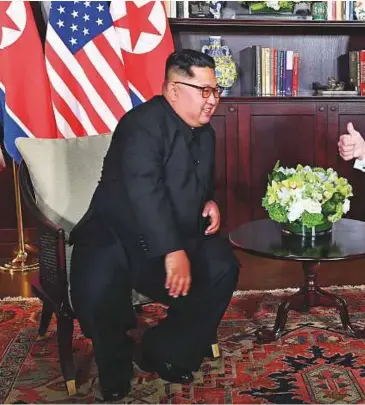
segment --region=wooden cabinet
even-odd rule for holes
[[[339,78],[338,58],[349,51],[365,49],[364,23],[360,21],[329,21],[236,19],[169,19],[176,48],[191,48],[200,50],[210,35],[220,35],[223,43],[229,48],[238,67],[238,78],[232,89],[231,98],[222,98],[221,103],[212,121],[217,133],[217,170],[216,174],[217,196],[221,207],[223,226],[225,232],[246,221],[266,217],[266,213],[261,205],[267,184],[267,176],[278,159],[284,166],[294,166],[299,163],[334,168],[353,185],[354,191],[349,217],[365,220],[365,174],[353,168],[353,162],[344,162],[338,155],[337,143],[340,135],[345,132],[347,124],[350,120],[365,137],[365,100],[361,97],[345,98],[313,97],[312,82],[326,83],[329,77]],[[241,81],[246,73],[240,65],[240,50],[254,45],[294,51],[300,54],[299,71],[299,97],[243,97]]]
[[[258,103],[243,104],[239,106],[239,126],[240,176],[238,184],[239,188],[249,187],[249,198],[240,198],[240,212],[237,219],[241,221],[247,218],[254,219],[265,217],[265,213],[261,205],[261,200],[265,193],[267,182],[267,177],[278,159],[285,166],[292,166],[298,163],[312,165],[317,164],[316,159],[320,160],[319,164],[323,164],[323,153],[317,156],[316,152],[320,144],[324,145],[326,122],[325,112],[317,114],[317,104],[311,102],[295,103],[284,102],[280,103],[262,102]]]
[[[233,224],[230,220],[229,212],[235,212],[234,206],[236,197],[235,190],[232,186],[235,186],[237,182],[237,161],[238,155],[236,151],[236,147],[238,136],[238,110],[236,103],[221,103],[217,109],[211,123],[216,131],[216,168],[215,172],[216,184],[216,199],[218,200],[221,212],[222,221],[222,229],[225,233]]]
[[[344,162],[338,155],[337,143],[339,135],[345,131],[347,123],[351,121],[365,135],[365,104],[360,102],[348,102],[325,99],[304,100],[293,103],[285,99],[245,101],[223,99],[212,121],[217,133],[217,165],[216,174],[217,196],[221,207],[224,230],[228,231],[243,222],[266,217],[266,212],[260,205],[266,190],[267,176],[278,159],[285,166],[294,166],[299,163],[324,167],[332,167],[348,179],[354,188],[354,196],[349,217],[365,220],[365,174],[353,168],[353,162]]]

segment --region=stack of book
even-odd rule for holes
[[[332,21],[336,20],[337,21],[350,21],[355,19],[355,7],[360,7],[361,1],[347,0],[328,0],[327,5],[327,20]]]
[[[299,54],[291,50],[281,50],[274,48],[263,47],[259,45],[255,45],[244,49],[240,51],[241,93],[244,96],[298,96],[299,78]]]
[[[167,16],[170,18],[188,18],[190,17],[189,12],[189,1],[186,0],[182,1],[178,1],[173,0],[169,1],[165,1],[165,5]],[[209,5],[207,5],[208,13],[209,11]]]
[[[365,50],[359,50],[357,51],[351,51],[343,55],[338,58],[338,68],[339,72],[340,80],[344,81],[350,90],[356,90],[361,96],[365,96]]]

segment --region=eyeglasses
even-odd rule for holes
[[[215,98],[219,98],[223,90],[224,89],[218,86],[213,88],[214,87],[208,87],[210,86],[205,87],[194,85],[189,83],[176,81],[177,82],[172,82],[176,84],[181,84],[186,86],[198,89],[201,91],[201,94],[203,98],[209,98],[212,92]]]

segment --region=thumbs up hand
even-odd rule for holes
[[[339,153],[342,158],[346,161],[350,160],[354,158],[365,159],[365,142],[360,133],[354,129],[353,125],[351,122],[347,124],[347,129],[348,133],[340,136],[338,144]]]

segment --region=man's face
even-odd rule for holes
[[[175,103],[175,109],[184,121],[189,125],[193,127],[198,127],[206,124],[209,122],[217,107],[219,102],[219,98],[214,90],[217,86],[217,81],[215,75],[214,69],[206,67],[193,67],[192,70],[194,74],[193,78],[177,75],[172,79],[175,83],[176,96]],[[200,88],[192,87],[192,86],[197,86]]]

